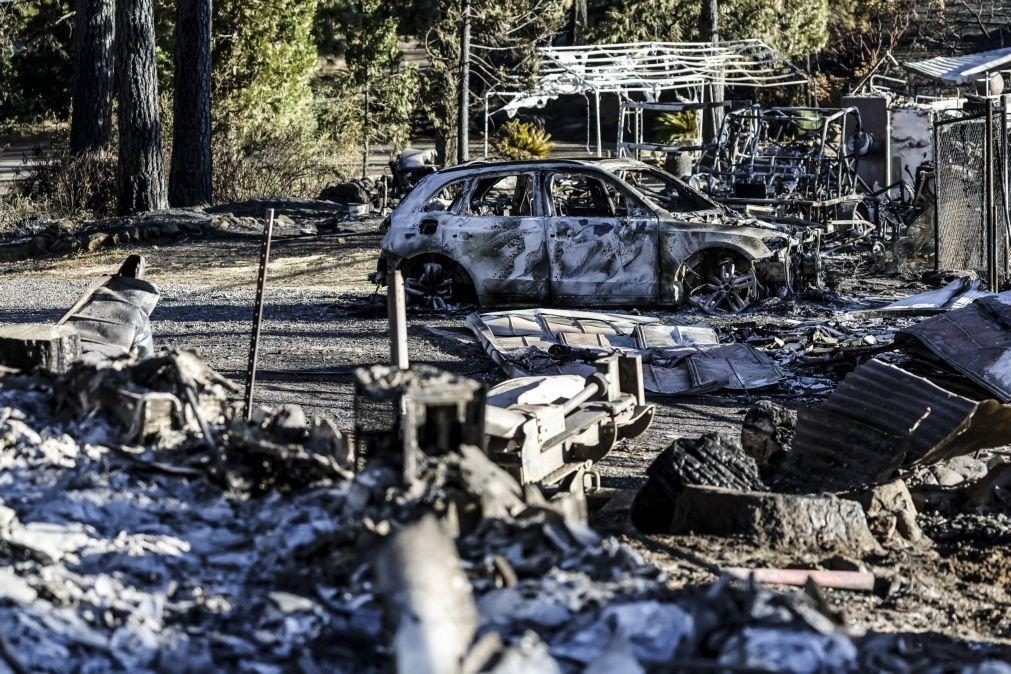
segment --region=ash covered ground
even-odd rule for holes
[[[628,512],[634,493],[645,481],[646,468],[677,437],[693,438],[712,431],[739,433],[746,410],[765,397],[791,408],[820,403],[848,369],[846,364],[800,364],[784,348],[777,351],[791,377],[778,387],[744,395],[721,393],[675,398],[652,397],[658,412],[649,432],[622,445],[597,466],[603,477],[604,506],[591,515],[591,526],[615,537],[665,574],[657,583],[670,591],[713,583],[722,567],[818,567],[828,569],[867,569],[888,582],[875,593],[822,590],[825,611],[840,613],[853,628],[904,635],[880,650],[880,660],[864,661],[864,671],[955,671],[976,661],[1011,659],[1011,621],[1009,607],[1011,519],[1003,515],[919,515],[918,523],[929,541],[860,555],[839,551],[784,551],[729,538],[640,534],[630,524]],[[389,348],[383,299],[364,278],[374,269],[378,251],[377,221],[353,223],[350,235],[303,236],[283,231],[274,241],[263,327],[257,402],[265,404],[295,403],[347,430],[353,426],[353,369],[388,360]],[[113,272],[129,251],[147,256],[149,277],[163,294],[151,318],[157,347],[194,349],[208,365],[240,385],[244,379],[260,238],[252,234],[222,233],[213,236],[158,245],[129,246],[81,256],[6,264],[0,273],[0,323],[56,321],[97,276]],[[851,336],[886,335],[912,319],[859,318],[838,323],[839,315],[923,290],[925,285],[844,265],[835,270],[838,291],[802,301],[767,304],[739,316],[715,318],[692,312],[654,314],[666,319],[709,324],[726,339],[783,335],[820,321]],[[493,384],[506,377],[462,329],[464,314],[409,316],[410,359]],[[926,482],[976,477],[1003,454],[999,448],[945,467],[951,474],[920,476]],[[260,628],[271,629],[284,620],[283,596],[274,601]],[[267,659],[271,667],[310,663],[282,653]],[[129,669],[153,663],[118,660],[116,666]],[[893,657],[898,648],[909,657]]]

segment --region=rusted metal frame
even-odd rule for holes
[[[254,307],[253,324],[249,351],[245,395],[245,415],[248,422],[251,418],[259,344],[267,270],[269,259],[275,213],[274,209],[270,209],[268,222],[265,228],[261,245],[258,279]]]

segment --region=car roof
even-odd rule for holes
[[[584,158],[544,159],[491,161],[483,159],[455,165],[442,169],[438,173],[447,174],[479,169],[514,169],[518,170],[564,168],[593,168],[602,169],[609,172],[620,169],[643,168],[649,166],[642,162],[628,158],[615,158],[588,157]]]

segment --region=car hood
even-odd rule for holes
[[[698,219],[671,217],[660,217],[661,224],[668,224],[674,227],[699,231],[711,230],[715,233],[728,234],[744,237],[753,237],[760,240],[775,237],[790,240],[790,235],[770,224],[755,220],[715,219]]]

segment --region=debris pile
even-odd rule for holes
[[[899,638],[861,637],[848,629],[813,597],[785,595],[726,578],[707,588],[674,593],[666,588],[664,576],[628,548],[593,532],[566,502],[583,498],[580,490],[546,500],[534,486],[524,488],[476,447],[463,445],[441,453],[430,451],[438,436],[422,435],[409,473],[380,453],[353,475],[348,439],[324,421],[306,419],[297,408],[258,409],[249,423],[228,400],[230,385],[188,353],[173,352],[137,363],[75,366],[65,373],[9,373],[0,378],[0,537],[3,551],[0,656],[13,671],[220,669],[270,672],[296,668],[304,670],[415,671],[426,662],[430,671],[638,671],[651,667],[709,666],[805,671],[866,671],[876,659],[914,660]]]

